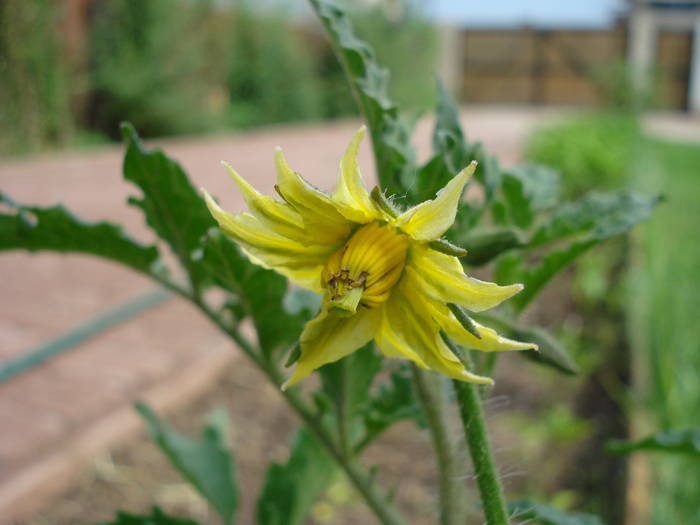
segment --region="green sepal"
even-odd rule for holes
[[[451,303],[446,304],[450,310],[463,327],[471,334],[475,336],[476,338],[481,339],[482,337],[476,325],[463,308],[458,305]]]
[[[451,243],[445,239],[436,239],[428,244],[429,247],[437,251],[451,256],[460,257],[467,255],[467,250]]]
[[[398,218],[398,213],[385,196],[379,187],[375,186],[371,191],[370,196],[374,203],[383,211],[389,215],[393,218]]]
[[[465,263],[472,266],[480,266],[486,264],[506,251],[523,246],[524,242],[522,236],[518,231],[510,229],[501,230],[478,232],[460,241],[468,252],[464,259]]]
[[[292,349],[287,360],[284,365],[286,369],[291,366],[297,362],[301,355],[301,351],[300,344],[296,343]]]

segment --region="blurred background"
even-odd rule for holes
[[[562,173],[565,194],[573,199],[591,190],[633,189],[666,197],[652,218],[627,238],[614,240],[584,257],[555,281],[526,315],[551,328],[569,346],[582,371],[573,379],[504,359],[488,411],[508,494],[602,515],[606,524],[700,524],[700,460],[669,455],[636,455],[627,460],[604,453],[606,440],[700,425],[700,331],[695,316],[700,309],[700,247],[696,228],[700,221],[700,1],[592,0],[588,1],[358,0],[345,2],[360,33],[392,73],[391,94],[410,119],[417,121],[416,142],[420,153],[427,151],[437,74],[462,106],[462,122],[469,140],[480,140],[507,165],[524,162],[546,165]],[[290,163],[323,188],[331,185],[343,146],[359,123],[359,113],[328,40],[302,0],[3,0],[0,4],[0,190],[25,203],[66,203],[86,218],[118,220],[143,238],[142,218],[123,203],[118,123],[125,120],[183,162],[197,184],[205,184],[240,208],[217,161],[228,158],[264,191],[272,188],[272,147],[286,145]],[[204,507],[141,436],[127,409],[133,399],[145,396],[172,413],[180,428],[197,428],[204,409],[222,403],[233,413],[235,450],[252,488],[243,509],[249,516],[266,461],[283,457],[292,420],[269,387],[261,392],[257,374],[221,349],[222,339],[186,308],[156,294],[143,279],[105,263],[78,256],[3,254],[0,258],[0,426],[0,523],[87,525],[108,518],[116,508],[145,509],[153,500],[205,520]],[[368,452],[393,477],[404,480],[398,498],[415,523],[432,523],[429,506],[436,492],[431,464],[414,460],[429,451],[428,439],[398,430]],[[313,516],[314,523],[365,523],[359,502],[340,479]],[[373,178],[368,150],[361,152],[367,178]],[[166,389],[175,376],[180,380],[177,396]]]

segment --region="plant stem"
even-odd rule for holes
[[[453,380],[453,384],[457,399],[464,428],[465,436],[472,461],[486,519],[487,525],[508,525],[509,521],[503,491],[497,473],[488,436],[481,399],[476,384]],[[453,352],[458,353],[457,349],[451,345]],[[464,358],[468,360],[466,353]]]
[[[345,454],[343,450],[337,446],[329,432],[325,429],[296,388],[292,388],[285,391],[278,390],[310,430],[334,458],[377,517],[382,525],[405,525],[405,521],[394,507],[378,489],[374,484],[369,473],[358,463]],[[241,349],[261,370],[275,386],[279,386],[282,381],[281,373],[274,364],[262,358],[252,343],[236,330],[231,327],[213,310],[200,298],[193,295],[186,289],[164,277],[157,274],[150,274],[152,278],[171,291],[196,305],[216,326],[230,337]]]
[[[440,384],[436,381],[436,377],[428,371],[422,370],[412,363],[413,378],[417,393],[427,420],[438,467],[440,511],[440,521],[442,525],[456,525],[463,522],[463,507],[460,497],[464,489],[458,481],[458,472],[459,464],[455,448],[450,440],[446,399]]]
[[[350,407],[349,388],[351,376],[350,364],[347,359],[341,359],[339,363],[341,370],[339,394],[337,401],[337,420],[338,424],[337,427],[340,448],[344,456],[350,457],[352,453],[352,449],[350,445]]]

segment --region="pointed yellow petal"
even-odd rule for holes
[[[397,218],[397,225],[416,240],[423,241],[435,240],[441,236],[454,222],[460,198],[467,181],[475,171],[477,163],[473,161],[456,176],[442,189],[438,193],[435,199],[424,202],[408,210]]]
[[[341,161],[337,185],[333,195],[333,200],[339,212],[348,219],[354,222],[364,224],[381,217],[381,213],[377,210],[364,184],[357,160],[358,147],[365,133],[364,125],[356,132]]]
[[[302,218],[289,204],[278,201],[271,197],[261,194],[236,172],[230,164],[223,162],[231,177],[237,184],[252,214],[266,226],[277,233],[296,241],[304,243],[309,239],[309,235],[305,232]]]
[[[450,350],[441,338],[439,331],[440,327],[432,318],[426,308],[426,298],[405,288],[400,284],[383,308],[384,313],[381,326],[376,336],[377,343],[382,352],[389,357],[403,357],[414,361],[418,366],[435,370],[454,379],[484,384],[490,384],[494,382],[489,378],[476,375],[465,369],[463,364]]]
[[[338,315],[324,308],[318,316],[307,323],[300,338],[301,354],[293,374],[283,385],[283,390],[308,376],[312,371],[328,363],[339,360],[369,342],[374,336],[379,325],[381,314],[380,309],[363,309],[354,315],[347,317]]]
[[[465,329],[445,305],[434,301],[431,305],[434,316],[441,328],[448,336],[452,340],[456,343],[467,348],[472,349],[489,352],[494,351],[511,351],[518,350],[537,349],[537,345],[513,340],[499,335],[496,331],[477,322],[474,322],[482,339],[476,337]]]
[[[330,255],[336,250],[339,246],[305,245],[282,236],[269,229],[254,216],[247,213],[233,215],[223,210],[206,191],[202,190],[208,207],[213,216],[219,224],[222,231],[234,239],[253,262],[261,266],[275,270],[289,278],[298,285],[320,292],[320,280],[323,266]]]
[[[426,246],[414,244],[411,248],[405,271],[408,276],[418,285],[422,286],[430,296],[441,302],[458,304],[473,312],[477,312],[492,308],[522,290],[522,284],[503,286],[469,277],[465,274],[461,264],[457,258],[436,251]]]
[[[276,189],[287,203],[291,205],[302,218],[306,231],[312,232],[318,243],[325,244],[334,244],[339,243],[346,239],[350,232],[352,223],[342,215],[338,211],[330,196],[310,184],[288,166],[281,150],[277,149],[275,154],[278,173]]]

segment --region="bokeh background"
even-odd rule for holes
[[[503,358],[488,413],[509,496],[547,500],[562,508],[598,513],[609,524],[700,524],[700,461],[689,457],[639,454],[626,459],[604,453],[606,440],[700,425],[700,242],[700,1],[597,0],[588,2],[434,0],[346,1],[359,33],[392,72],[391,94],[410,119],[415,119],[418,151],[427,151],[437,74],[463,107],[462,122],[469,139],[479,139],[507,165],[532,161],[562,173],[565,193],[572,198],[594,190],[632,189],[666,197],[652,218],[627,238],[615,240],[592,252],[556,280],[526,315],[553,330],[569,347],[582,372],[572,378]],[[227,158],[266,192],[272,188],[272,149],[284,145],[291,164],[323,188],[331,186],[344,144],[361,122],[353,98],[322,29],[302,0],[5,0],[0,3],[0,190],[28,204],[64,202],[87,218],[123,221],[139,239],[147,235],[138,215],[123,203],[128,190],[120,180],[119,121],[131,121],[141,133],[181,160],[197,183],[206,184],[234,208],[241,207],[217,162]],[[80,256],[4,254],[0,257],[0,510],[0,523],[88,525],[109,518],[117,507],[143,511],[153,501],[206,521],[206,509],[143,437],[127,406],[145,396],[170,413],[180,429],[196,429],[206,408],[224,404],[232,414],[234,445],[244,486],[243,523],[249,522],[265,463],[286,456],[286,437],[294,423],[270,388],[189,310],[124,270]],[[433,523],[431,505],[436,493],[427,437],[401,426],[367,453],[399,484],[398,499],[415,523]],[[369,523],[360,503],[341,478],[313,511],[313,523]],[[373,179],[369,151],[361,152],[367,178]]]

